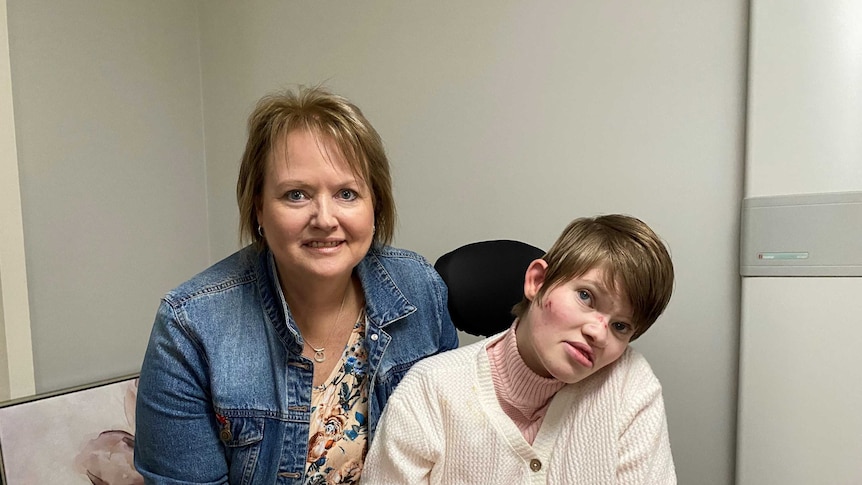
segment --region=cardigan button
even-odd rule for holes
[[[541,470],[542,466],[542,464],[540,460],[535,458],[530,461],[530,468],[533,472],[537,472]]]

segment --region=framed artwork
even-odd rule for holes
[[[134,470],[133,459],[135,415],[135,402],[137,394],[137,375],[132,375],[54,393],[0,403],[0,476],[6,485],[56,484],[143,485],[143,478]]]

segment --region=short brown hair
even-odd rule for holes
[[[569,224],[551,248],[542,258],[548,263],[544,281],[535,298],[536,303],[541,303],[544,294],[557,285],[578,277],[595,268],[603,268],[607,286],[621,292],[629,299],[633,312],[634,340],[644,333],[657,319],[667,306],[673,290],[674,272],[672,262],[666,246],[650,227],[640,220],[626,215],[613,214],[590,218],[579,218]],[[527,312],[531,302],[525,298],[511,310],[520,318]],[[617,280],[624,288],[616,287]]]
[[[237,184],[237,199],[240,213],[239,230],[241,243],[252,242],[261,250],[266,242],[258,233],[257,209],[263,187],[268,159],[280,140],[293,130],[307,130],[332,142],[346,160],[354,174],[364,180],[372,194],[375,228],[374,243],[389,244],[394,236],[396,213],[388,159],[380,136],[358,107],[345,98],[334,94],[321,87],[299,87],[296,91],[290,90],[267,95],[260,99],[248,120],[248,139],[241,162]]]

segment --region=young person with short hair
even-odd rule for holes
[[[567,484],[676,484],[660,383],[642,355],[628,345],[647,331],[665,309],[672,295],[674,274],[671,259],[665,245],[644,222],[626,215],[608,215],[574,220],[543,258],[533,261],[526,270],[523,301],[512,310],[517,317],[509,330],[477,343],[429,358],[414,366],[390,398],[364,466],[363,484],[504,484],[538,483]]]

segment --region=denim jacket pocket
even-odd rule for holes
[[[261,445],[264,435],[265,419],[245,416],[232,416],[226,413],[225,415],[217,414],[216,416],[219,426],[219,437],[226,448],[226,452],[230,466],[230,474],[229,479],[230,483],[245,484],[253,483],[254,473],[261,450]]]

